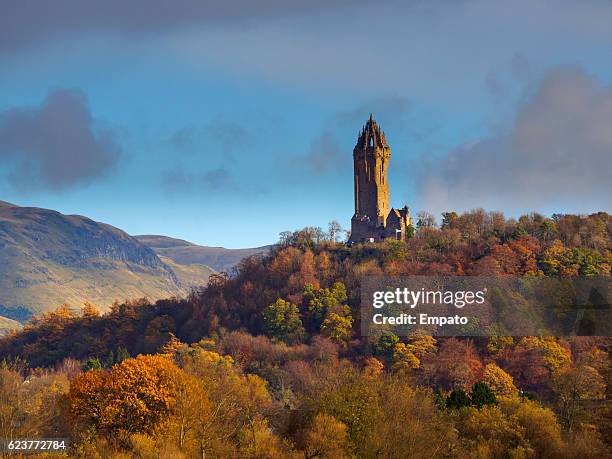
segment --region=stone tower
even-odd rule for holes
[[[354,167],[354,183],[355,213],[351,221],[351,242],[358,242],[369,240],[379,240],[389,237],[400,239],[406,239],[406,227],[412,223],[407,208],[399,210],[390,208],[390,192],[387,177],[387,173],[391,152],[384,133],[370,114],[370,118],[359,133],[357,143],[353,151]],[[388,223],[390,216],[392,221]]]

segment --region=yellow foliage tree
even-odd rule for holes
[[[559,457],[565,445],[561,433],[561,428],[552,410],[542,406],[537,402],[526,399],[512,398],[499,398],[499,404],[500,408],[505,415],[517,420],[518,424],[524,428],[524,437],[529,442],[530,448],[535,451],[537,457]]]
[[[481,457],[530,457],[534,455],[525,437],[525,428],[521,426],[517,419],[511,416],[506,416],[498,405],[486,405],[479,409],[474,407],[466,408],[465,418],[459,425],[462,436],[467,440],[470,449],[479,449]]]
[[[489,363],[485,367],[483,375],[483,380],[497,396],[515,396],[519,393],[514,383],[512,377],[497,365],[493,363]]]
[[[562,368],[553,373],[552,386],[553,391],[557,394],[557,403],[559,410],[560,417],[567,429],[571,431],[576,423],[583,415],[584,408],[580,405],[582,400],[589,400],[605,399],[606,384],[604,379],[595,368],[585,365],[580,367],[568,367]]]
[[[417,334],[409,338],[409,344],[414,355],[421,359],[427,354],[435,352],[437,343],[436,339],[429,335],[421,333],[417,333]]]
[[[240,430],[238,437],[239,445],[239,456],[255,459],[286,459],[291,458],[290,452],[279,437],[275,435],[270,428],[266,419],[258,416],[252,420]],[[295,457],[299,457],[296,453]]]
[[[87,317],[91,318],[100,316],[100,312],[98,308],[90,302],[86,301],[83,306],[83,307],[82,311],[83,317]]]
[[[419,359],[415,354],[412,346],[404,343],[397,343],[395,346],[393,356],[393,369],[397,371],[404,371],[417,368],[419,367],[421,363]]]
[[[561,345],[555,337],[538,337],[532,336],[522,338],[518,345],[528,349],[537,349],[542,352],[545,363],[551,371],[554,371],[567,366],[571,365],[571,352],[565,347]]]
[[[350,333],[353,322],[352,316],[348,315],[341,315],[334,312],[330,312],[321,325],[321,331],[325,336],[329,337],[331,341],[340,344],[345,347],[348,346],[348,341],[350,337]]]
[[[332,459],[341,459],[350,457],[349,452],[349,444],[348,439],[347,426],[330,415],[320,413],[316,415],[309,430],[306,435],[305,455],[307,459],[313,458]]]
[[[197,344],[189,346],[185,345],[175,351],[175,358],[183,370],[197,378],[206,390],[210,402],[211,418],[205,422],[201,422],[194,426],[193,435],[198,444],[198,456],[206,456],[225,457],[239,454],[234,445],[229,440],[238,433],[253,432],[253,423],[271,407],[271,398],[264,380],[255,375],[244,375],[239,367],[235,366],[232,358],[203,348]],[[244,436],[243,443],[247,440]]]

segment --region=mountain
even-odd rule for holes
[[[62,214],[52,210],[29,207],[21,207],[0,201],[0,315],[5,321],[0,323],[0,329],[16,321],[23,322],[29,317],[27,313],[38,313],[53,309],[64,302],[74,307],[81,307],[86,300],[103,309],[109,308],[113,301],[137,298],[145,296],[152,300],[177,295],[185,295],[193,286],[205,284],[213,269],[200,263],[183,263],[172,259],[158,256],[155,251],[118,228],[80,216]]]
[[[197,263],[209,266],[219,272],[228,271],[244,258],[257,254],[267,252],[271,246],[266,246],[254,248],[236,249],[229,249],[218,247],[201,246],[179,239],[156,235],[143,235],[134,237],[143,244],[151,248],[159,255],[167,258],[175,262],[183,265]]]

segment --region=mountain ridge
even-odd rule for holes
[[[159,235],[136,235],[135,238],[142,243],[154,250],[157,254],[168,258],[180,264],[203,264],[209,266],[219,272],[228,272],[238,263],[243,259],[256,254],[266,253],[272,246],[270,245],[252,248],[234,249],[229,249],[221,247],[201,246],[185,240]]]
[[[32,207],[22,207],[0,200],[0,305],[7,314],[20,308],[25,308],[35,314],[45,312],[65,303],[74,308],[81,308],[84,302],[91,302],[103,310],[108,308],[113,302],[142,297],[153,299],[186,295],[192,287],[205,284],[213,269],[200,263],[183,264],[160,257],[154,250],[119,228],[78,215],[66,215],[54,210]],[[6,323],[10,324],[15,321],[0,314],[6,321],[0,323],[0,329]],[[19,318],[28,316],[20,313]]]

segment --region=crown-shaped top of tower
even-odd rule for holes
[[[370,117],[358,135],[357,147],[362,148],[366,148],[371,146],[376,147],[387,148],[389,147],[384,133],[373,118],[371,113]]]

